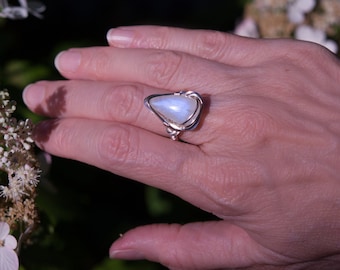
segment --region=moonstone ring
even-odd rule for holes
[[[203,106],[203,101],[201,97],[198,93],[191,91],[181,91],[173,93],[169,94],[157,94],[148,96],[144,101],[146,107],[152,111],[163,123],[166,127],[166,129],[172,140],[178,140],[178,136],[182,131],[195,129],[198,124]]]

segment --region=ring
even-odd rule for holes
[[[166,131],[170,136],[172,140],[178,140],[180,133],[186,130],[192,130],[196,128],[199,122],[201,113],[203,106],[203,101],[201,97],[197,92],[191,91],[181,91],[177,92],[168,94],[159,94],[151,95],[145,98],[144,102],[145,106],[153,112],[163,123],[166,127]]]

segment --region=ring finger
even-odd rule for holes
[[[26,88],[23,95],[25,102],[30,109],[35,112],[49,117],[60,118],[73,118],[94,119],[126,124],[145,129],[160,135],[166,135],[165,128],[157,117],[156,117],[144,107],[144,98],[155,93],[160,94],[170,93],[164,90],[156,89],[139,84],[132,84],[112,82],[80,81],[57,81],[51,82],[45,81],[41,81]],[[197,144],[196,139],[189,142]]]

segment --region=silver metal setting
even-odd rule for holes
[[[149,109],[162,121],[166,128],[166,130],[172,140],[178,140],[180,133],[187,130],[192,130],[196,128],[199,122],[203,106],[203,100],[201,96],[197,92],[191,91],[180,91],[175,93],[165,94],[159,94],[151,95],[145,98],[144,102],[145,106]],[[196,108],[184,122],[178,123],[172,119],[167,118],[166,116],[160,113],[150,104],[150,100],[155,97],[166,96],[170,96],[175,95],[183,96],[190,99],[194,100],[196,103]]]

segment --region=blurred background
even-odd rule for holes
[[[108,250],[113,240],[126,231],[140,225],[163,222],[170,223],[182,223],[212,219],[213,217],[186,203],[172,195],[141,184],[74,161],[52,157],[52,162],[48,172],[44,174],[39,185],[39,193],[37,200],[40,216],[40,223],[31,240],[31,244],[22,247],[20,258],[21,269],[30,270],[67,270],[76,269],[107,270],[111,269],[126,270],[141,269],[156,270],[165,268],[155,263],[144,261],[128,262],[108,259]],[[29,112],[22,103],[21,94],[25,86],[38,80],[53,80],[62,79],[53,66],[54,58],[59,51],[72,47],[77,47],[106,45],[106,33],[109,28],[126,25],[151,24],[196,28],[214,29],[227,32],[233,30],[236,22],[242,18],[244,1],[198,0],[139,0],[95,0],[41,0],[46,6],[43,20],[31,16],[24,20],[12,20],[0,18],[0,88],[8,88],[12,98],[19,102],[18,115],[22,118],[30,118],[36,122],[43,118]]]

